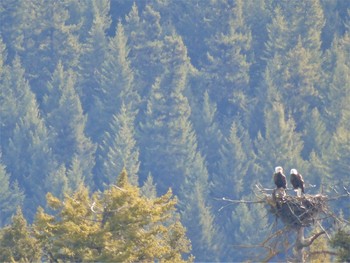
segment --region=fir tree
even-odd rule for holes
[[[2,157],[0,151],[0,183],[1,181],[0,190],[0,226],[2,226],[9,223],[11,217],[15,212],[16,208],[22,206],[24,197],[23,192],[19,188],[17,182],[13,183],[10,183],[10,177],[5,168],[6,168],[2,163]]]
[[[41,250],[38,242],[33,236],[33,234],[28,225],[26,220],[23,215],[21,209],[18,208],[16,214],[12,218],[12,224],[0,230],[0,241],[1,245],[0,250],[0,260],[3,262],[33,262],[40,261],[41,257]]]
[[[198,140],[198,147],[202,153],[206,160],[209,174],[210,178],[212,175],[218,168],[220,156],[219,155],[219,150],[224,139],[218,123],[217,121],[218,117],[217,108],[215,102],[214,104],[209,96],[208,91],[205,91],[202,99],[196,104],[192,104],[191,111],[192,111],[191,118],[195,128]]]
[[[191,66],[188,60],[186,49],[179,35],[171,35],[164,38],[168,50],[174,51],[164,54],[165,64],[165,72],[153,85],[147,105],[146,117],[141,126],[143,140],[140,147],[144,150],[142,154],[141,171],[144,178],[150,171],[157,185],[157,190],[161,193],[165,192],[168,187],[172,188],[175,194],[179,196],[181,213],[186,226],[192,229],[189,234],[193,246],[199,260],[204,260],[206,254],[212,259],[215,257],[209,256],[213,248],[213,240],[214,230],[212,224],[211,210],[206,200],[208,193],[208,174],[203,157],[197,147],[197,140],[190,119],[191,112],[188,100],[184,95],[188,80],[188,71]]]
[[[94,107],[94,111],[90,113],[90,122],[94,125],[95,129],[93,135],[97,140],[100,144],[104,131],[109,131],[109,125],[114,115],[118,113],[121,107],[122,102],[124,102],[127,109],[136,113],[140,99],[135,87],[133,71],[128,58],[129,50],[127,43],[127,38],[125,34],[123,25],[119,22],[116,29],[116,36],[109,41],[108,55],[102,64],[97,76],[99,93],[97,95]]]
[[[38,106],[34,95],[31,91],[28,83],[24,77],[24,71],[18,58],[16,58],[11,66],[4,76],[2,84],[3,95],[2,100],[5,102],[1,104],[2,110],[1,109],[2,130],[1,134],[5,136],[1,141],[3,153],[3,160],[8,172],[12,175],[13,180],[17,180],[21,189],[23,189],[26,197],[24,203],[24,214],[30,218],[33,216],[33,212],[38,204],[44,204],[44,196],[46,192],[45,183],[48,179],[49,174],[56,168],[56,164],[49,146],[50,137],[44,122],[40,116]]]
[[[59,61],[62,61],[64,67],[76,70],[79,64],[79,59],[81,51],[81,44],[79,43],[77,31],[79,30],[79,25],[71,23],[68,7],[69,2],[52,3],[54,2],[46,3],[41,0],[33,0],[35,1],[25,2],[20,1],[16,8],[15,16],[17,35],[15,39],[16,43],[16,51],[21,58],[23,66],[26,70],[26,76],[30,83],[32,88],[38,99],[39,104],[41,104],[42,99],[46,92],[46,84]]]
[[[76,182],[71,185],[77,187],[79,181],[84,181],[89,184],[92,182],[92,169],[94,165],[94,159],[95,147],[89,138],[85,136],[86,117],[83,113],[79,97],[75,91],[76,79],[75,75],[71,70],[65,71],[62,64],[59,62],[51,80],[48,84],[48,93],[44,99],[44,109],[46,116],[46,121],[54,137],[51,146],[56,159],[59,164],[63,164],[68,168],[73,165],[81,167],[75,170],[75,178],[70,179]]]
[[[286,117],[285,118],[283,104],[276,102],[265,109],[265,130],[258,134],[258,136],[254,143],[256,151],[256,165],[259,167],[257,172],[260,176],[253,180],[253,182],[258,182],[268,186],[273,186],[272,174],[275,166],[282,166],[285,170],[287,172],[289,168],[295,168],[302,173],[302,171],[307,169],[307,165],[300,156],[303,145],[300,135],[295,130],[295,123],[292,117]]]
[[[143,185],[140,190],[142,195],[148,198],[156,198],[157,194],[156,185],[154,184],[152,175],[149,172],[149,174]]]
[[[138,186],[138,176],[137,176],[139,169],[139,150],[136,144],[135,136],[134,123],[135,118],[134,113],[127,109],[124,103],[122,103],[119,115],[114,115],[110,127],[110,132],[106,132],[104,135],[104,139],[101,146],[101,153],[98,157],[102,159],[103,165],[102,172],[97,175],[96,180],[100,182],[100,185],[106,184],[108,185],[113,183],[124,167],[128,171],[130,183],[134,185]]]
[[[219,112],[228,118],[224,121],[225,127],[229,126],[228,121],[238,113],[245,117],[251,110],[251,101],[249,97],[249,72],[250,64],[248,55],[251,47],[251,33],[245,23],[243,13],[244,1],[236,1],[236,5],[227,18],[228,24],[217,35],[213,36],[211,47],[208,56],[209,65],[206,70],[209,77],[208,81],[212,89],[208,91],[210,95],[218,105]]]
[[[39,208],[34,226],[35,234],[43,249],[44,257],[50,260],[87,261],[107,261],[124,262],[145,261],[184,262],[183,253],[188,253],[191,245],[185,235],[185,229],[174,215],[175,211],[176,199],[172,197],[171,191],[164,195],[154,199],[145,198],[140,195],[139,188],[128,183],[127,173],[124,169],[119,176],[116,185],[112,185],[102,193],[94,193],[90,198],[87,188],[82,185],[71,195],[66,195],[63,202],[50,194],[47,197],[49,206],[58,213],[54,215],[47,214]]]
[[[348,230],[339,229],[334,236],[331,241],[331,246],[335,248],[336,248],[338,253],[337,258],[339,261],[340,262],[348,262],[350,259],[350,236]]]
[[[142,13],[140,15],[138,8],[134,2],[131,10],[125,19],[126,19],[125,31],[129,37],[130,55],[130,60],[132,68],[135,70],[135,84],[138,87],[140,96],[143,97],[148,95],[151,87],[159,75],[161,75],[164,69],[163,53],[162,51],[164,47],[163,39],[165,34],[161,24],[161,18],[160,13],[154,10],[151,5],[146,5]]]
[[[93,15],[91,28],[89,29],[86,41],[83,45],[81,58],[81,62],[77,87],[78,93],[81,99],[83,110],[88,113],[94,110],[95,101],[98,93],[98,88],[97,73],[106,57],[108,49],[108,40],[106,31],[108,30],[111,24],[111,18],[109,14],[110,8],[110,0],[104,0],[102,1],[95,1],[91,2],[92,14]],[[91,129],[93,130],[94,124],[89,122],[87,123],[88,129],[89,134]]]

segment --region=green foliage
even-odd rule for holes
[[[83,45],[83,49],[78,76],[77,91],[80,96],[84,111],[90,113],[90,109],[93,113],[93,111],[97,94],[96,86],[98,85],[97,78],[97,71],[101,66],[107,55],[108,43],[108,39],[106,33],[111,24],[111,18],[109,14],[110,6],[109,0],[103,0],[99,1],[85,2],[91,4],[93,18],[91,22],[92,24],[89,29],[85,45]],[[89,126],[92,123],[88,122],[88,132],[94,129],[93,125]],[[90,22],[88,18],[86,20]]]
[[[65,71],[62,64],[59,62],[50,82],[48,84],[48,92],[44,99],[44,110],[46,117],[47,124],[50,128],[50,132],[54,135],[51,144],[55,158],[60,165],[64,164],[67,170],[69,169],[72,171],[68,177],[68,184],[72,189],[76,189],[82,180],[91,184],[92,180],[92,169],[94,165],[94,155],[96,148],[91,141],[85,134],[86,118],[83,112],[79,98],[75,90],[76,81],[76,77],[72,70]]]
[[[326,252],[329,251],[329,246],[327,237],[324,234],[317,239],[315,240],[310,248],[310,250],[308,260],[313,263],[322,263],[331,262],[331,256]],[[321,231],[322,230],[318,227],[317,226],[313,232],[316,233]]]
[[[135,211],[142,212],[136,203],[141,202],[146,208],[160,194],[165,194],[170,186],[179,201],[177,207],[192,243],[193,253],[198,261],[244,261],[252,258],[233,249],[232,244],[243,243],[249,237],[252,243],[262,240],[264,219],[261,211],[254,211],[252,215],[247,207],[219,209],[222,205],[215,197],[239,198],[250,195],[257,182],[268,188],[273,187],[271,176],[275,165],[282,165],[286,171],[294,167],[303,174],[306,184],[317,184],[315,189],[322,189],[321,183],[339,189],[349,184],[350,118],[349,98],[350,42],[349,1],[329,0],[257,0],[139,1],[109,0],[87,1],[1,0],[0,5],[0,145],[2,153],[0,171],[0,224],[8,223],[15,207],[22,204],[25,217],[31,222],[38,205],[45,208],[38,213],[42,227],[38,235],[42,243],[47,238],[46,249],[64,260],[103,260],[111,256],[101,248],[110,242],[126,253],[110,257],[114,260],[136,261],[139,257],[126,244],[139,246],[131,237],[145,234],[134,229],[121,241],[107,227],[117,227],[112,221],[101,225],[104,203],[109,197],[103,192],[90,196],[81,184],[92,190],[111,191],[124,167],[128,172],[131,188],[142,184],[141,195],[149,200],[135,203]],[[154,259],[158,252],[148,247],[159,236],[149,232],[143,247],[138,251]],[[47,210],[44,197],[48,191],[59,199],[50,198],[53,207]],[[169,242],[182,232],[181,227],[173,225],[173,237],[167,236]],[[346,201],[339,201],[334,208],[348,212]],[[126,214],[122,225],[128,227],[126,221],[133,221]],[[169,226],[178,219],[170,219],[162,225]],[[44,235],[44,225],[49,227],[51,234]],[[89,239],[81,233],[90,233],[95,239]],[[69,201],[74,196],[82,205]],[[47,252],[42,260],[52,260]],[[75,218],[74,211],[85,220]],[[62,199],[72,207],[64,206]],[[73,235],[67,233],[71,226]],[[57,208],[55,216],[50,214]],[[52,238],[57,234],[61,239]]]
[[[23,192],[20,190],[17,182],[10,184],[10,176],[6,172],[5,166],[2,164],[1,151],[0,154],[0,183],[1,181],[0,188],[0,212],[1,216],[0,221],[0,226],[2,226],[9,222],[10,217],[15,213],[16,207],[20,207],[22,205],[24,197]]]
[[[71,196],[66,195],[63,202],[48,193],[47,198],[49,207],[58,212],[53,216],[45,213],[43,209],[38,210],[34,226],[35,234],[43,249],[44,255],[48,260],[79,261],[105,261],[124,262],[147,261],[158,260],[162,262],[188,262],[182,258],[182,254],[190,252],[190,242],[186,237],[184,228],[175,216],[175,206],[177,202],[170,190],[164,195],[157,198],[151,198],[142,197],[138,188],[129,183],[127,174],[124,169],[119,176],[116,185],[112,185],[102,193],[96,192],[90,197],[87,188],[81,185]]]
[[[331,241],[331,246],[334,248],[336,248],[338,253],[337,258],[339,262],[346,262],[350,261],[350,235],[349,231],[344,230],[340,229],[341,230],[338,230],[334,236]]]
[[[1,118],[2,125],[1,132],[1,136],[8,136],[1,138],[1,143],[3,154],[3,161],[7,170],[15,180],[17,180],[21,189],[23,189],[26,197],[24,201],[26,206],[23,210],[25,215],[32,219],[33,215],[33,209],[36,210],[36,206],[44,204],[46,189],[45,185],[49,174],[55,169],[55,164],[49,144],[50,136],[46,128],[44,121],[41,117],[36,99],[27,81],[24,76],[24,71],[18,57],[16,57],[11,67],[5,71],[1,83],[1,99],[3,103],[1,105]]]
[[[224,15],[228,24],[219,29],[222,29],[210,39],[210,46],[208,54],[208,65],[205,70],[208,77],[208,82],[215,88],[210,89],[209,93],[219,107],[221,113],[225,116],[229,117],[229,120],[238,113],[245,117],[253,107],[250,107],[251,102],[249,86],[249,72],[251,64],[249,56],[249,52],[251,49],[251,33],[245,21],[243,10],[244,1],[240,0],[236,2],[234,7],[229,9],[229,13]]]
[[[136,145],[134,126],[135,114],[122,103],[119,115],[114,115],[110,125],[110,132],[105,132],[103,141],[101,147],[101,154],[100,156],[103,160],[102,172],[97,175],[96,179],[101,185],[106,184],[108,185],[113,183],[118,175],[124,167],[129,173],[130,182],[134,185],[138,185],[139,157],[139,151]]]
[[[18,207],[16,214],[12,217],[12,221],[11,225],[7,226],[0,230],[0,261],[5,262],[35,262],[41,260],[41,250],[38,242],[33,236],[33,234],[24,217],[20,209]]]

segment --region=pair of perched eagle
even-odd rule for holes
[[[304,181],[302,175],[295,169],[291,169],[290,174],[290,181],[294,189],[300,191],[300,189],[303,194],[304,192]],[[276,184],[277,188],[282,188],[286,189],[287,187],[287,182],[286,177],[283,173],[283,169],[281,166],[277,166],[275,169],[274,178],[274,183]],[[301,195],[298,191],[298,196]]]

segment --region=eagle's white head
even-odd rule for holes
[[[298,174],[297,170],[295,169],[291,169],[290,174],[296,174],[294,175]]]
[[[275,166],[275,173],[281,172],[282,174],[283,172],[283,168],[281,166],[277,166],[276,168]]]

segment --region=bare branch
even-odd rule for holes
[[[308,247],[320,236],[326,233],[325,231],[321,231],[321,232],[315,234],[309,238],[304,240],[303,244],[302,242],[303,247]]]
[[[253,200],[235,200],[223,197],[221,198],[214,198],[215,200],[231,202],[232,203],[239,203],[252,204],[261,203],[265,203],[265,201],[263,200],[251,201]]]
[[[325,229],[323,228],[322,224],[318,221],[317,223],[319,226],[325,233],[329,241],[330,240],[331,240],[330,236],[329,235]]]
[[[321,250],[323,251],[313,251],[308,253],[308,257],[309,257],[313,255],[326,254],[337,256],[338,254],[338,253],[331,251]]]
[[[115,185],[113,185],[111,186],[123,192],[126,192],[126,190]]]

